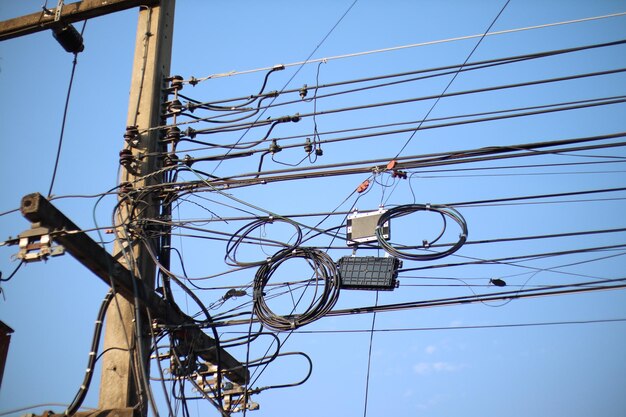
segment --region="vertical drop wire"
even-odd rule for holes
[[[59,163],[63,140],[71,93],[76,68],[77,64],[77,60],[78,52],[73,55],[74,56],[70,78],[64,108],[60,134],[58,144],[54,167],[50,185],[47,195],[49,200],[52,196],[52,192],[55,181]],[[82,27],[80,34],[82,38],[86,25],[87,21],[85,20]]]

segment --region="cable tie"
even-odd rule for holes
[[[93,356],[97,354],[96,353],[95,351],[91,351],[90,353],[89,351],[89,356]]]
[[[428,202],[425,206],[426,210],[431,210],[431,204],[429,203]]]
[[[256,301],[260,300],[262,298],[263,294],[263,293],[262,289],[254,289],[253,294],[253,300]]]

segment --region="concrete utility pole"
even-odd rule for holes
[[[156,267],[146,247],[129,228],[134,225],[140,233],[141,219],[153,219],[159,217],[161,206],[159,196],[151,192],[139,193],[132,192],[161,182],[161,176],[157,174],[164,162],[154,155],[165,150],[160,143],[159,130],[148,130],[161,124],[166,82],[170,70],[175,0],[85,0],[64,6],[61,1],[58,8],[0,22],[0,41],[133,7],[140,6],[127,124],[134,127],[126,132],[127,141],[120,155],[122,196],[132,195],[134,200],[122,199],[118,212],[118,243],[112,256],[41,195],[36,193],[27,195],[22,199],[21,213],[34,224],[32,229],[20,235],[20,249],[29,253],[29,261],[47,258],[50,254],[50,244],[52,239],[116,291],[117,295],[108,307],[101,380],[98,416],[128,417],[147,414],[147,398],[143,372],[148,373],[150,342],[146,309],[150,311],[151,318],[173,325],[184,325],[194,322],[176,306],[165,300],[154,291]],[[184,326],[185,330],[179,333],[180,341],[208,363],[217,364],[231,381],[245,385],[249,379],[249,371],[198,327]],[[158,247],[158,241],[148,239],[148,243]],[[130,131],[136,132],[132,139],[127,137]],[[86,413],[75,413],[80,417]]]
[[[104,345],[104,349],[111,349],[103,356],[99,409],[118,409],[146,405],[145,388],[142,381],[147,379],[150,351],[149,324],[142,308],[140,324],[135,322],[136,314],[133,301],[118,294],[108,308]],[[141,8],[139,14],[129,101],[127,126],[134,126],[141,132],[160,125],[162,121],[162,105],[165,101],[164,92],[170,69],[174,16],[175,0],[162,0],[158,6]],[[132,162],[122,165],[120,182],[135,190],[159,183],[160,176],[145,177],[161,168],[162,160],[154,156],[141,159],[144,154],[153,155],[162,150],[159,141],[159,130],[139,134],[125,146],[132,149]],[[136,239],[131,245],[117,244],[114,250],[121,262],[150,288],[154,288],[155,265],[145,247]],[[125,228],[129,219],[156,218],[160,215],[160,199],[152,193],[145,193],[138,201],[124,201],[120,208],[118,220]],[[142,345],[133,350],[134,340],[143,340]],[[121,241],[125,242],[130,236],[119,235]],[[137,398],[137,392],[144,392],[143,398]],[[147,410],[142,406],[144,415]],[[142,368],[147,371],[142,374]]]

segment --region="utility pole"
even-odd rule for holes
[[[128,110],[127,126],[136,127],[135,136],[129,139],[125,146],[126,159],[122,165],[120,182],[129,194],[146,186],[159,183],[159,175],[150,176],[162,167],[162,160],[155,156],[142,157],[162,151],[159,141],[159,130],[145,130],[160,126],[162,119],[162,103],[166,100],[163,94],[170,69],[174,16],[175,0],[162,0],[155,7],[141,7],[139,14]],[[137,310],[132,300],[118,294],[108,308],[104,344],[104,349],[108,351],[103,357],[99,404],[99,409],[117,409],[134,407],[139,404],[145,416],[147,402],[145,381],[147,381],[150,349],[149,324],[143,309]],[[121,236],[118,230],[118,242],[114,250],[121,262],[150,289],[154,289],[155,265],[144,245],[130,236]],[[138,200],[122,199],[118,219],[128,234],[128,220],[153,219],[160,215],[160,199],[152,193],[142,193]],[[157,249],[157,242],[147,242]],[[142,398],[137,397],[137,392],[144,392]],[[144,342],[134,346],[134,340]]]
[[[163,179],[159,173],[164,161],[155,155],[165,152],[157,126],[162,124],[162,105],[165,101],[166,84],[170,69],[175,0],[86,0],[64,5],[60,0],[57,8],[0,22],[0,41],[48,29],[133,7],[140,6],[127,121],[126,143],[120,154],[120,202],[118,212],[117,242],[112,256],[41,195],[37,193],[26,195],[22,200],[20,211],[33,225],[31,229],[21,234],[14,244],[20,244],[20,258],[28,262],[47,258],[63,252],[51,249],[53,240],[117,292],[107,311],[98,416],[130,417],[147,414],[147,379],[149,375],[150,329],[149,317],[174,326],[182,326],[178,337],[187,347],[208,363],[217,365],[231,381],[243,385],[249,381],[249,371],[198,327],[188,325],[194,321],[169,300],[164,299],[154,291],[156,267],[147,246],[159,248],[158,238],[147,236],[144,220],[159,218],[162,203],[157,191],[144,191],[151,185],[158,185]],[[81,417],[94,413],[75,413]]]

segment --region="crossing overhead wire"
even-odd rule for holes
[[[526,54],[516,55],[469,62],[462,64],[455,64],[423,69],[380,75],[321,84],[317,81],[315,85],[307,87],[307,90],[320,90],[347,85],[373,82],[396,78],[402,79],[333,93],[323,94],[318,94],[318,99],[359,91],[411,82],[453,74],[457,72],[466,72],[489,68],[496,66],[518,63],[537,59],[546,58],[583,51],[616,46],[626,44],[625,39],[608,42],[591,44],[575,47],[552,50],[548,50]],[[179,96],[201,105],[211,106],[228,102],[247,99],[249,96],[216,100],[208,102],[201,102],[179,94]],[[301,92],[302,88],[284,89],[281,95]],[[302,99],[275,104],[273,107],[300,102]],[[259,94],[257,98],[265,97],[273,93]],[[419,75],[419,77],[401,78]],[[303,99],[308,102],[313,99]],[[230,107],[224,106],[225,108],[230,109]]]
[[[297,115],[299,119],[317,116],[383,107],[412,103],[431,100],[438,100],[442,98],[462,96],[481,93],[553,83],[576,80],[586,78],[610,75],[626,72],[626,67],[613,69],[565,76],[549,78],[480,88],[433,95],[414,97],[402,99],[358,105],[320,111],[316,113],[302,113]],[[228,127],[227,131],[247,130],[252,128],[256,128],[268,125],[283,119],[284,117],[246,123],[235,124]],[[205,128],[192,131],[194,135],[203,134],[220,133],[224,132],[224,128]],[[411,132],[417,129],[417,127],[406,130]],[[424,123],[425,117],[417,123]],[[240,141],[235,144],[238,145]]]
[[[511,328],[519,328],[549,326],[570,325],[597,324],[608,323],[621,323],[626,322],[626,318],[610,318],[606,319],[557,321],[543,322],[511,323],[479,325],[454,326],[432,327],[396,328],[378,328],[372,331],[379,333],[412,332],[437,331],[462,330],[488,329]],[[336,334],[359,333],[370,333],[371,329],[354,329],[332,330],[304,330],[300,329],[294,331],[294,333],[307,334]]]
[[[565,147],[565,145],[581,144],[585,142],[594,142],[624,137],[626,132],[612,134],[556,141],[539,142],[505,146],[479,148],[471,150],[446,152],[442,153],[398,158],[397,169],[411,169],[491,161],[496,160],[553,154],[557,155],[567,152],[576,152],[594,149],[613,148],[626,146],[626,142],[606,143]],[[306,178],[316,178],[364,173],[376,173],[385,172],[387,164],[392,158],[359,161],[304,167],[298,167],[261,172],[253,172],[238,174],[208,183],[202,182],[212,189],[240,187]],[[193,182],[183,183],[178,184],[179,191],[189,188],[195,190],[201,188],[201,183]]]
[[[547,113],[582,109],[615,104],[619,104],[626,101],[626,95],[591,98],[580,100],[545,104],[496,110],[484,112],[478,112],[452,115],[426,119],[388,123],[320,132],[306,133],[289,136],[275,137],[271,139],[277,142],[281,142],[281,149],[287,149],[305,146],[308,142],[290,143],[283,143],[292,140],[318,136],[317,143],[330,143],[349,140],[366,139],[375,136],[388,135],[412,131],[413,127],[399,130],[377,130],[391,127],[416,125],[422,123],[429,123],[459,119],[458,122],[453,122],[435,125],[428,125],[421,129],[430,129],[451,127],[462,124],[486,122],[509,118],[532,116]],[[232,145],[211,143],[194,139],[184,138],[180,140],[205,145],[202,147],[185,149],[189,153],[218,148],[230,148]],[[330,137],[334,135],[355,132],[375,131],[373,136],[367,133],[345,137]],[[259,144],[259,141],[239,143],[242,146]],[[250,153],[259,153],[265,149],[253,149]],[[495,116],[486,118],[477,118],[481,116]],[[329,139],[321,139],[322,135]],[[219,156],[213,156],[210,158],[219,158]],[[247,152],[244,156],[251,156]],[[191,162],[197,160],[192,158]]]
[[[495,17],[483,35],[474,46],[462,65],[459,70],[455,72],[442,92],[435,100],[426,113],[423,119],[427,119],[453,83],[476,50],[486,36],[509,4],[510,0],[507,0],[499,12]],[[420,123],[415,129],[397,153],[396,158],[400,155],[412,140],[423,123]]]
[[[330,311],[326,316],[331,317],[358,314],[367,314],[375,312],[385,312],[409,310],[413,309],[459,305],[463,305],[481,302],[510,300],[572,294],[580,294],[600,291],[619,290],[626,289],[626,278],[616,278],[597,281],[583,282],[559,285],[554,285],[542,288],[534,288],[501,292],[429,300],[373,306],[362,307],[349,309],[343,309]]]
[[[318,44],[312,51],[309,55],[304,62],[306,62],[312,57],[328,38],[348,14],[359,0],[354,0],[332,27],[326,34]],[[292,75],[281,89],[279,93],[286,89],[291,82],[297,75],[303,67],[301,64],[298,69]],[[214,169],[212,173],[215,173],[221,164],[222,162],[221,160]],[[262,117],[266,110],[263,110],[257,117],[257,121]],[[247,132],[246,130],[236,143],[236,144],[240,142],[244,137]],[[270,106],[276,98],[274,97],[270,103]]]
[[[430,269],[447,268],[461,266],[488,264],[496,264],[504,262],[515,261],[520,262],[559,256],[595,252],[609,250],[618,250],[626,247],[626,243],[622,244],[610,245],[582,248],[550,252],[546,252],[531,254],[513,256],[491,259],[483,259],[452,263],[442,264],[437,264],[411,268],[404,268],[399,270],[399,272],[405,272]],[[475,259],[470,257],[462,256],[466,258]]]
[[[308,59],[304,61],[283,64],[285,68],[341,59],[400,50],[431,45],[481,38],[487,36],[495,36],[512,33],[558,26],[572,24],[580,23],[617,17],[625,16],[626,12],[609,14],[571,20],[517,28],[478,34],[410,44],[406,45],[347,54],[339,55],[316,59]],[[203,77],[198,79],[194,78],[184,81],[188,83],[205,81],[211,79],[226,77],[270,70],[273,67],[263,67],[255,69],[239,71],[232,71],[224,73],[218,73]]]

